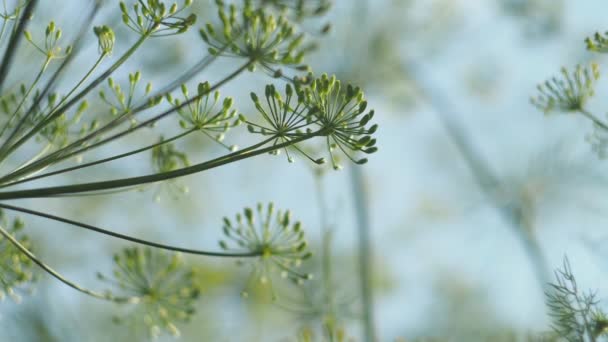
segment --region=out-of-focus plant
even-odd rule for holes
[[[118,51],[118,39],[110,25],[90,27],[105,3],[93,2],[81,27],[74,30],[73,40],[66,42],[58,23],[51,21],[41,34],[30,19],[37,13],[38,0],[18,0],[2,15],[0,78],[0,207],[3,211],[0,268],[1,293],[17,298],[18,289],[32,286],[34,264],[59,281],[82,293],[128,307],[129,314],[116,320],[143,326],[153,338],[165,332],[179,336],[179,324],[187,323],[194,314],[196,300],[203,296],[193,270],[176,253],[212,257],[225,257],[253,260],[258,280],[269,284],[273,273],[299,284],[313,276],[298,270],[299,265],[311,256],[301,223],[292,221],[290,211],[276,211],[272,205],[246,209],[232,221],[225,218],[223,228],[228,241],[219,243],[223,251],[198,250],[150,241],[59,216],[41,206],[35,210],[18,206],[14,200],[88,196],[133,190],[154,183],[171,182],[180,177],[206,171],[260,155],[294,150],[320,166],[329,158],[334,169],[339,169],[338,154],[360,165],[368,161],[359,155],[377,152],[373,115],[359,87],[343,84],[332,75],[314,76],[304,61],[315,46],[300,24],[307,18],[324,14],[329,8],[329,1],[217,1],[209,8],[217,12],[217,19],[201,26],[199,33],[208,52],[193,67],[164,81],[157,92],[149,81],[142,86],[142,73],[124,71],[125,62],[136,60],[136,52],[145,44],[160,39],[178,39],[197,24],[196,16],[188,12],[193,0],[176,3],[158,0],[133,0],[120,3],[114,14],[121,19],[134,41],[123,51]],[[128,247],[114,257],[115,271],[110,275],[99,274],[100,279],[113,285],[112,291],[93,291],[65,277],[33,253],[21,219],[5,216],[4,211],[37,216],[145,246]],[[53,177],[142,154],[151,154],[152,169],[149,174],[103,179],[82,183],[58,184]],[[264,93],[265,103],[253,91],[251,95],[258,113],[252,116],[241,115],[234,108],[239,101],[226,96],[222,101],[218,90],[244,73],[260,68],[273,78]],[[226,149],[223,155],[200,162],[201,156],[183,153],[175,143],[198,134],[210,138]],[[17,47],[26,43],[28,48],[40,54],[40,66],[30,75],[20,76],[22,83],[10,84],[12,73],[25,71],[17,61]],[[203,75],[215,61],[226,57],[241,60],[241,64],[213,83]],[[226,142],[230,130],[244,126],[259,139],[240,149]],[[98,55],[81,74],[65,74],[76,61],[87,63],[79,54],[87,44],[96,44]],[[136,137],[145,132],[156,132],[156,142],[135,148],[124,142],[124,137]],[[326,156],[311,157],[306,151],[308,142],[318,140],[326,144]],[[93,151],[110,143],[123,151],[103,159],[94,159]],[[177,133],[166,132],[155,124],[172,119]],[[197,90],[191,93],[186,84],[196,80]],[[46,179],[48,186],[40,186],[33,181]],[[123,73],[129,82],[121,82]],[[285,95],[276,90],[285,87]],[[290,68],[288,76],[282,68]]]

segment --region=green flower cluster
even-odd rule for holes
[[[126,317],[115,317],[115,322],[120,323],[124,321],[142,323],[146,326],[151,337],[157,337],[164,331],[176,336],[180,334],[176,324],[188,322],[195,312],[195,302],[199,298],[200,292],[196,284],[194,270],[184,265],[180,254],[171,254],[165,251],[149,248],[127,248],[114,256],[115,269],[111,278],[98,273],[99,278],[114,285],[127,296],[134,298],[130,303],[135,306]]]
[[[599,66],[595,63],[588,68],[578,65],[574,71],[570,72],[565,68],[561,69],[562,78],[553,77],[552,79],[546,81],[538,86],[539,96],[531,98],[531,103],[546,114],[554,111],[563,112],[574,112],[583,110],[587,100],[594,95],[594,83],[599,79]]]
[[[273,65],[283,65],[306,71],[309,67],[301,65],[305,53],[312,49],[311,45],[303,46],[304,34],[296,32],[295,27],[283,16],[278,17],[260,8],[256,9],[250,0],[244,0],[243,8],[239,9],[233,4],[226,6],[223,0],[216,0],[221,27],[208,23],[199,31],[203,40],[210,46],[209,51],[214,56],[233,56],[246,58],[251,61],[250,70],[254,69],[256,65],[260,65],[264,70],[275,76],[283,76],[280,71],[273,69]]]
[[[367,162],[367,158],[354,158],[353,153],[371,154],[377,152],[376,139],[372,137],[379,127],[375,124],[369,125],[374,115],[374,110],[366,112],[367,102],[361,89],[352,85],[342,86],[340,81],[334,76],[330,77],[325,74],[313,80],[310,85],[296,85],[294,90],[290,84],[286,86],[285,99],[278,93],[273,85],[267,86],[265,91],[266,109],[261,103],[258,96],[253,92],[251,96],[256,108],[266,123],[258,124],[247,121],[249,132],[270,136],[274,145],[284,145],[288,142],[300,140],[312,135],[325,137],[326,147],[333,166],[336,170],[341,168],[335,155],[335,151],[340,151],[356,164],[363,164]],[[325,163],[325,158],[315,158],[310,156],[294,143],[289,145],[317,164]],[[288,155],[288,160],[293,161],[292,157]]]
[[[303,273],[298,270],[303,261],[311,257],[311,253],[307,249],[307,244],[300,222],[292,222],[290,211],[275,210],[274,204],[270,203],[265,207],[261,204],[257,204],[255,212],[252,208],[245,208],[242,213],[236,214],[234,222],[227,218],[224,218],[223,232],[227,240],[220,241],[220,247],[225,250],[247,251],[257,255],[251,279],[256,279],[263,284],[270,284],[273,274],[279,274],[281,278],[286,278],[297,284],[301,284],[306,280],[311,279],[312,275]],[[246,290],[243,295],[247,295]]]
[[[180,106],[182,102],[178,99],[169,94],[166,97],[169,103],[178,108],[177,111],[180,116],[180,125],[183,129],[197,131],[201,132],[230,150],[236,150],[236,146],[227,146],[222,143],[226,134],[230,128],[237,126],[241,123],[236,110],[232,109],[233,103],[233,99],[229,97],[225,98],[220,106],[218,106],[220,95],[218,91],[211,94],[209,82],[198,83],[196,96],[192,99],[189,96],[189,92],[186,85],[182,85],[181,89],[184,100],[187,105],[183,107]]]
[[[16,301],[20,301],[19,289],[34,281],[35,277],[33,270],[34,265],[30,259],[5,238],[0,236],[0,300],[5,298],[7,295]],[[31,249],[31,243],[28,237],[22,233],[24,225],[23,221],[17,218],[11,223],[5,215],[3,211],[0,211],[0,223],[10,235],[19,241],[19,243],[29,249]]]
[[[123,23],[136,32],[142,35],[159,36],[165,36],[179,34],[187,31],[196,21],[196,15],[192,14],[185,17],[179,16],[180,12],[191,6],[193,0],[185,0],[183,6],[179,8],[175,2],[169,7],[163,1],[155,0],[137,0],[133,6],[133,13],[131,14],[124,2],[120,2]]]

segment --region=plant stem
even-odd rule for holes
[[[23,31],[24,31],[28,21],[29,21],[35,7],[37,6],[38,0],[30,0],[24,10],[14,31],[11,36],[0,66],[0,90],[2,90],[5,81],[11,66],[20,41],[21,41]]]
[[[32,261],[49,274],[63,283],[76,290],[83,293],[96,298],[121,303],[138,300],[138,297],[115,297],[108,293],[102,293],[90,290],[83,287],[69,280],[39,259],[8,232],[4,228],[0,226],[0,234],[9,241]]]
[[[371,342],[377,340],[376,333],[374,313],[374,302],[372,278],[372,268],[373,258],[370,231],[370,223],[368,211],[367,196],[364,188],[364,184],[362,172],[358,166],[350,166],[351,185],[355,207],[357,222],[358,233],[359,271],[359,284],[363,307],[363,317],[365,340]]]
[[[17,107],[16,107],[10,117],[6,122],[3,127],[0,131],[0,137],[2,137],[7,129],[9,128],[14,118],[18,116],[19,111],[27,99],[29,95],[40,79],[47,68],[52,58],[47,57],[44,62],[42,66],[34,80],[23,96]],[[12,135],[3,143],[3,146],[8,143]],[[24,117],[28,116],[26,114]]]
[[[91,25],[101,6],[101,1],[96,1],[91,11],[85,19],[78,31],[78,33],[72,44],[72,51],[63,61],[50,78],[43,89],[38,95],[13,131],[9,139],[12,140],[14,136],[19,133],[21,128],[25,123],[27,118],[34,113],[35,110],[42,100],[52,88],[55,83],[74,58],[74,57],[79,50],[86,32],[88,32],[88,27]]]
[[[93,166],[112,161],[133,155],[146,151],[161,145],[166,144],[179,139],[188,135],[195,131],[195,129],[191,129],[165,140],[131,151],[125,153],[102,159],[65,168],[40,175],[18,180],[4,185],[0,185],[0,188],[8,187],[11,186],[31,181],[51,176],[84,168]]]
[[[123,115],[109,123],[103,127],[88,135],[74,142],[60,150],[50,154],[30,166],[27,171],[34,170],[53,164],[97,147],[127,135],[141,128],[151,125],[174,112],[188,105],[206,95],[216,90],[237,76],[249,67],[254,62],[250,60],[242,66],[210,88],[206,93],[198,95],[182,103],[178,106],[173,107],[160,114],[137,125],[129,128],[119,133],[90,145],[86,145],[87,141],[94,138],[103,132],[113,128],[121,122],[128,115]],[[12,180],[26,174],[26,170],[22,170],[19,174],[10,174],[0,178],[0,183]],[[141,107],[133,110],[132,114],[144,109]],[[73,148],[77,148],[76,150],[68,151]]]
[[[262,252],[236,253],[230,253],[206,251],[193,249],[189,249],[180,247],[153,242],[118,233],[95,226],[46,213],[6,204],[0,203],[0,208],[16,211],[45,218],[79,227],[99,233],[132,242],[153,247],[187,254],[207,256],[218,257],[253,257],[260,256]]]
[[[596,125],[602,128],[607,131],[608,131],[608,125],[607,125],[602,121],[596,117],[590,112],[589,112],[583,108],[579,109],[580,110],[578,111],[589,119]]]
[[[474,180],[478,185],[483,194],[496,209],[508,225],[515,236],[519,240],[533,267],[534,273],[541,288],[545,289],[551,278],[551,275],[541,248],[532,233],[528,233],[522,221],[517,208],[510,208],[501,203],[493,191],[501,184],[486,161],[482,159],[464,133],[464,131],[453,118],[459,117],[449,108],[454,108],[446,99],[436,87],[432,87],[422,78],[420,70],[424,70],[421,66],[411,62],[406,68],[410,73],[416,83],[418,92],[427,99],[428,103],[433,107],[437,117],[463,158],[472,174]]]
[[[327,314],[334,316],[334,298],[332,270],[332,259],[331,250],[333,234],[328,219],[328,212],[326,204],[326,198],[323,186],[323,176],[322,171],[313,170],[316,190],[318,209],[320,218],[321,238],[321,261],[323,290],[324,298]]]
[[[72,106],[82,99],[87,94],[98,85],[106,79],[128,59],[143,43],[148,37],[148,35],[142,35],[131,48],[124,53],[118,60],[103,73],[94,80],[84,89],[77,94],[69,101],[67,103],[51,112],[44,120],[39,123],[31,130],[3,152],[4,148],[0,150],[0,161],[4,160],[11,153],[37,133],[45,126],[53,120],[67,111]]]
[[[0,192],[0,200],[8,200],[22,198],[29,198],[50,197],[58,195],[72,194],[103,190],[107,190],[156,182],[184,176],[200,172],[248,158],[273,151],[282,148],[307,140],[325,133],[323,129],[306,135],[299,138],[246,153],[239,151],[205,162],[179,169],[167,172],[142,176],[105,181],[43,188],[5,192]],[[273,137],[261,143],[267,143],[277,138]]]

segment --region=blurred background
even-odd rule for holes
[[[606,64],[605,57],[585,51],[584,38],[608,29],[605,1],[589,0],[336,0],[327,15],[303,25],[318,39],[319,48],[308,60],[316,73],[326,72],[362,87],[376,116],[379,150],[361,170],[364,188],[358,189],[349,166],[340,171],[317,170],[301,157],[291,165],[283,155],[257,157],[165,184],[119,195],[20,201],[26,207],[44,206],[47,211],[145,238],[188,247],[215,249],[221,236],[221,219],[259,202],[274,202],[277,207],[292,209],[294,217],[302,221],[316,255],[321,249],[321,225],[332,231],[332,259],[337,298],[346,335],[354,341],[362,341],[357,226],[360,221],[357,195],[368,205],[372,268],[374,322],[378,341],[405,341],[433,339],[452,341],[523,341],[526,335],[550,330],[543,290],[567,255],[581,288],[595,290],[602,305],[608,296],[608,229],[608,180],[606,166],[592,151],[585,137],[593,131],[590,123],[579,115],[544,115],[529,103],[537,84],[559,73],[560,68],[597,61],[602,69]],[[303,328],[312,327],[320,337],[318,317],[305,316],[273,304],[263,290],[245,300],[238,295],[246,284],[250,271],[231,260],[187,257],[187,262],[198,266],[203,295],[192,323],[180,326],[183,341],[296,341]],[[0,313],[1,341],[120,341],[147,340],[131,327],[113,324],[111,316],[125,309],[82,295],[44,275],[34,289],[18,306],[6,300]],[[68,276],[95,289],[106,285],[97,281],[95,272],[111,273],[111,255],[129,244],[43,219],[26,217],[27,229],[41,258]],[[195,62],[207,49],[194,30],[181,39],[158,40],[145,46],[120,72],[142,71],[142,78],[161,88],[164,80]],[[59,183],[150,172],[150,156],[146,155],[52,181]],[[253,115],[249,91],[261,92],[271,79],[262,73],[248,73],[221,89],[222,95],[234,97],[238,111]],[[48,13],[68,35],[82,3],[75,1],[58,8],[56,3],[42,2]],[[117,29],[117,41],[133,39],[119,25],[117,4],[109,1],[99,21]],[[182,142],[179,147],[202,159],[221,150],[202,139]],[[608,82],[600,81],[588,108],[602,117],[608,107]],[[196,77],[192,83],[217,79],[239,61],[220,61],[207,73]],[[216,15],[213,2],[195,1],[194,10],[202,24]],[[240,143],[246,130],[235,130],[225,138],[231,143]],[[314,279],[304,286],[312,295],[321,284]],[[327,36],[317,33],[326,22],[332,25]],[[123,140],[122,144],[141,144],[136,138]],[[187,195],[179,190],[187,185]],[[311,269],[318,269],[313,258]]]

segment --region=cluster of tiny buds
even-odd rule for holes
[[[236,214],[234,222],[227,218],[224,218],[223,232],[227,240],[220,241],[220,247],[225,250],[248,251],[253,255],[257,255],[257,260],[253,266],[252,279],[258,279],[261,284],[269,284],[273,273],[277,273],[282,278],[288,279],[297,284],[301,284],[307,280],[312,279],[312,274],[302,273],[298,270],[303,261],[313,256],[307,249],[308,246],[300,222],[292,222],[290,211],[275,211],[274,204],[270,203],[266,205],[258,204],[255,209],[245,208],[242,213]],[[230,246],[230,242],[235,243],[237,246]]]

